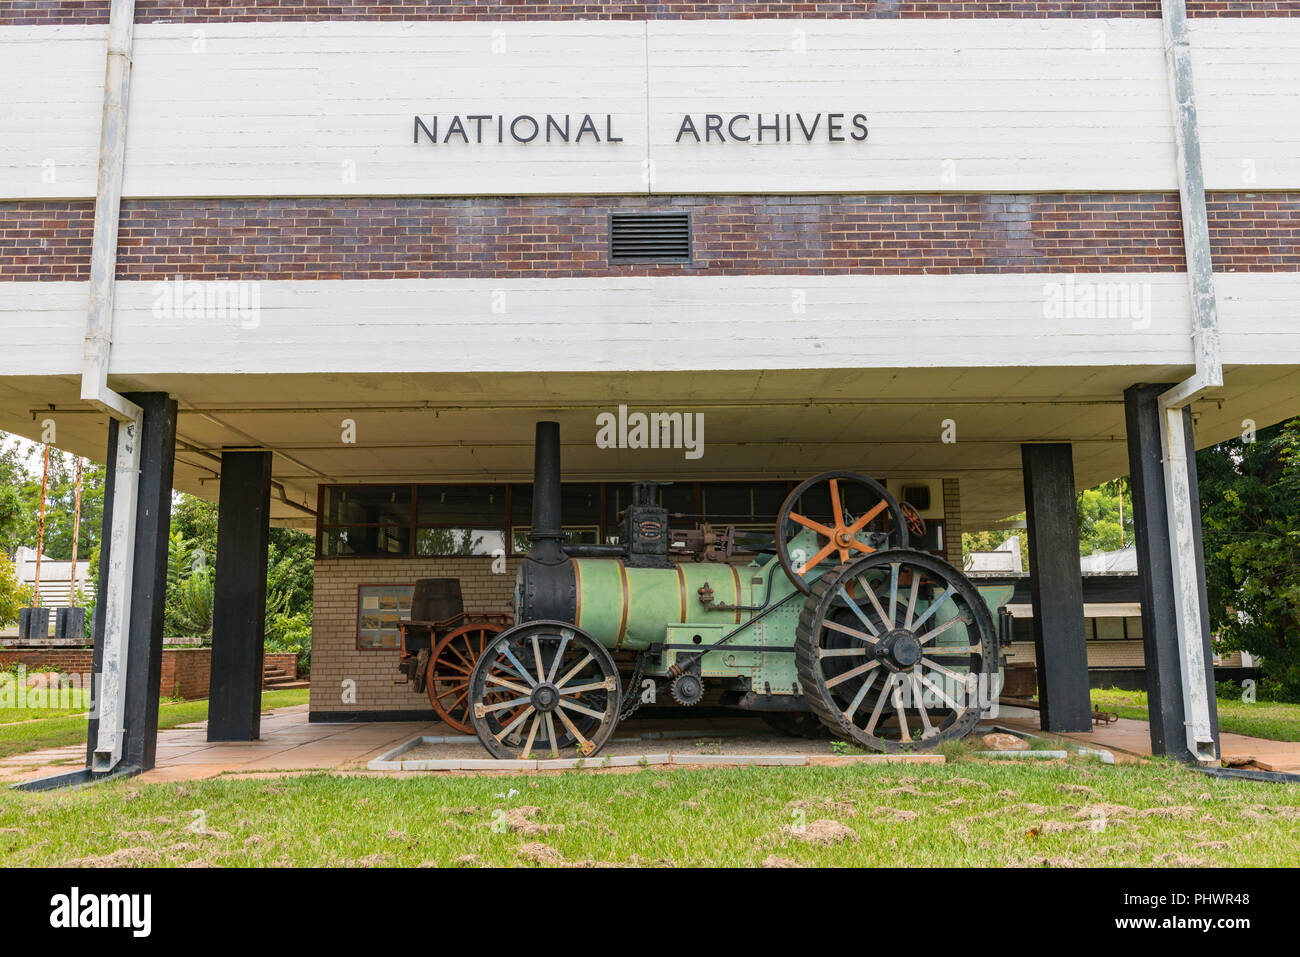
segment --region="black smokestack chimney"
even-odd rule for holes
[[[528,557],[531,561],[546,565],[560,564],[568,560],[562,549],[561,487],[559,423],[555,422],[538,422],[536,426],[534,475],[532,509],[532,525],[529,539],[532,544]]]

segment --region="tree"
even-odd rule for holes
[[[20,609],[31,605],[34,600],[31,587],[22,585],[19,581],[16,568],[8,556],[0,550],[0,626],[8,625],[18,620]]]
[[[1300,700],[1300,418],[1258,431],[1251,442],[1247,437],[1230,440],[1197,453],[1197,460],[1211,625],[1220,650],[1244,650],[1260,657],[1265,694],[1288,700]]]
[[[210,635],[216,574],[221,573],[218,564],[218,506],[186,494],[179,494],[174,498],[168,557],[167,629],[171,635]],[[268,651],[292,651],[298,655],[300,667],[306,669],[310,652],[315,544],[312,536],[295,530],[272,528],[269,532],[266,599],[265,644]]]
[[[200,555],[205,563],[212,566],[216,560],[218,508],[216,504],[185,493],[178,493],[173,498],[170,529],[189,545],[187,549]]]
[[[211,638],[214,606],[214,580],[210,570],[203,568],[192,572],[183,578],[175,589],[169,589],[167,599],[167,618],[175,634],[207,638]]]
[[[1131,497],[1127,480],[1116,479],[1084,491],[1077,496],[1077,510],[1080,556],[1087,556],[1096,551],[1113,551],[1133,543],[1133,530]]]
[[[0,432],[0,550],[11,556],[19,546],[37,547],[43,465],[40,445],[27,444]],[[76,459],[72,455],[51,448],[47,486],[43,554],[55,560],[70,560],[76,500]],[[83,459],[82,496],[78,540],[79,558],[85,558],[98,545],[101,533],[106,472],[102,465]]]
[[[0,447],[0,552],[12,557],[18,547],[27,543],[26,533],[29,521],[22,489],[29,476],[26,467],[26,457],[17,443],[8,441],[7,433],[0,433],[0,439],[4,440]]]

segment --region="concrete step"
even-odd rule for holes
[[[310,684],[308,680],[304,679],[288,679],[282,682],[266,683],[263,685],[264,690],[288,690],[309,688]]]

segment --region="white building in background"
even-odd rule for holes
[[[1013,536],[994,549],[985,551],[971,551],[968,560],[965,564],[965,570],[974,573],[989,573],[1022,574],[1024,570],[1019,536]]]
[[[83,597],[75,603],[83,605],[94,599],[95,583],[90,575],[89,560],[81,559],[76,562],[75,579],[73,575],[73,563],[69,560],[56,560],[42,555],[40,561],[39,605],[49,608],[64,607],[71,605],[70,599],[78,589]],[[37,571],[36,550],[29,547],[21,547],[16,550],[14,561],[15,569],[21,584],[29,587],[35,584]]]
[[[1137,552],[1135,544],[1111,551],[1098,550],[1080,559],[1081,571],[1085,574],[1126,573],[1135,574],[1138,569]]]

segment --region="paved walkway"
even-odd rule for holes
[[[1244,763],[1246,759],[1253,759],[1255,765],[1264,770],[1291,772],[1300,772],[1300,742],[1281,742],[1221,732],[1220,745],[1223,758],[1231,763]],[[1129,755],[1146,757],[1151,755],[1149,723],[1138,720],[1121,718],[1109,725],[1094,725],[1092,732],[1057,735],[1083,744]],[[1002,709],[1013,713],[996,721],[1010,729],[1040,734],[1037,714],[1022,709]]]
[[[368,773],[394,773],[365,771],[367,762],[419,735],[440,736],[457,733],[441,722],[309,723],[306,704],[264,713],[261,722],[262,739],[254,742],[210,743],[206,740],[206,721],[159,731],[156,768],[140,777],[142,781],[170,781],[204,779],[223,774],[272,774],[280,772],[341,771]],[[84,743],[0,759],[0,782],[11,783],[70,770],[84,763]],[[1225,759],[1253,757],[1259,766],[1271,770],[1300,772],[1300,743],[1277,742],[1225,733],[1220,737]],[[1090,733],[1060,735],[1087,746],[1103,748],[1134,760],[1150,754],[1148,723],[1122,718],[1114,724],[1095,727]],[[992,724],[1030,733],[1038,733],[1038,714],[1024,709],[1004,707]],[[827,752],[828,743],[789,738],[783,750],[797,754],[812,748]],[[753,728],[754,721],[710,722],[710,728],[719,732],[724,726]],[[672,721],[661,725],[685,731],[692,726],[688,721]],[[709,738],[709,729],[701,728],[698,737]]]
[[[456,733],[442,722],[309,723],[306,704],[265,712],[261,719],[261,739],[253,742],[209,743],[206,739],[206,721],[159,731],[156,767],[140,777],[142,781],[195,780],[226,773],[362,769],[369,760],[416,736]],[[77,745],[13,756],[0,761],[0,779],[8,783],[71,770],[84,762],[85,744]]]

